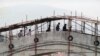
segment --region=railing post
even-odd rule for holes
[[[85,33],[85,22],[82,22],[81,20],[81,29],[82,33]]]
[[[95,33],[94,31],[95,36],[98,36],[98,25],[99,24],[95,23]]]

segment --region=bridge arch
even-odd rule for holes
[[[0,28],[0,32],[3,32],[3,31],[9,31],[9,30],[13,30],[18,28],[22,28],[22,27],[29,26],[29,25],[37,25],[37,24],[40,24],[45,22],[56,21],[56,20],[63,20],[63,19],[66,19],[66,20],[78,20],[84,22],[94,23],[95,24],[96,23],[95,27],[97,27],[97,24],[99,24],[100,22],[99,21],[98,22],[96,20],[91,20],[89,18],[86,18],[84,17],[83,18],[79,16],[76,17],[76,16],[52,16],[52,17],[42,18],[42,19],[34,20],[29,22],[19,23],[18,24],[14,24],[7,27]],[[37,47],[41,48],[40,47],[44,47],[44,46],[47,47],[47,46],[61,45],[62,46],[63,45],[63,46],[66,46],[67,48],[68,42],[66,38],[68,37],[69,34],[68,33],[69,33],[69,29],[70,27],[68,26],[69,28],[68,28],[68,31],[66,31],[64,32],[64,31],[62,31],[61,32],[59,31],[58,33],[56,30],[55,32],[41,32],[41,33],[36,33],[36,29],[35,29],[35,35],[38,35],[40,41],[39,43],[42,42],[44,45],[41,45],[39,46],[37,45]],[[86,50],[91,50],[91,51],[95,52],[95,46],[90,43],[90,39],[94,39],[92,42],[95,40],[95,37],[99,37],[97,38],[99,40],[100,38],[99,38],[100,36],[97,35],[97,30],[96,30],[97,28],[94,28],[95,29],[94,33],[95,32],[94,35],[91,35],[91,34],[86,34],[85,32],[82,33],[82,32],[76,32],[72,30],[72,31],[70,31],[71,35],[73,36],[74,39],[73,40],[71,44],[72,46],[74,46],[74,47],[79,47],[79,48],[82,48]],[[26,48],[25,49],[23,47],[18,49],[18,50],[16,49],[14,51],[12,50],[13,51],[12,54],[15,54],[21,52],[21,51],[25,51],[26,49],[31,49],[31,48],[34,48],[34,45],[29,45],[29,46],[26,46]],[[98,49],[96,52],[96,53],[100,53],[99,47],[96,46],[96,49]],[[80,43],[81,40],[82,40],[82,38],[84,39],[83,44]],[[66,37],[65,39],[63,39],[61,37],[64,37],[64,36]],[[44,40],[45,42],[48,41],[46,44],[45,43],[43,43]],[[4,52],[4,53],[8,53],[10,51]],[[62,42],[59,42],[59,41],[65,41],[62,43]],[[59,33],[62,34],[60,37]],[[33,36],[32,40],[34,37],[36,37],[36,36]],[[49,39],[51,42],[50,43],[48,43],[49,42]],[[58,41],[57,43],[55,43],[56,41]],[[50,34],[53,36],[50,36]],[[42,37],[45,37],[45,38],[42,38]],[[85,26],[83,25],[82,27]],[[54,33],[56,34],[54,35]],[[85,41],[87,41],[86,43]],[[77,35],[77,38],[76,38]],[[58,38],[55,38],[58,37]],[[53,40],[53,41],[50,40]],[[52,42],[55,41],[55,42]],[[27,48],[30,47],[30,48]],[[84,28],[83,29],[84,30]],[[64,35],[64,34],[66,34]],[[91,36],[93,36],[91,37]],[[81,37],[79,38],[79,37]],[[75,41],[77,41],[75,42]],[[43,34],[43,35],[42,34]],[[58,35],[57,35],[58,34]],[[66,36],[65,35],[66,35]],[[32,36],[31,36],[32,37]],[[48,36],[49,36],[49,37]],[[41,38],[40,37],[41,37]],[[27,39],[27,38],[26,38]],[[88,40],[87,40],[88,39]],[[79,41],[79,42],[78,42]],[[88,44],[88,45],[87,45]],[[25,47],[25,46],[24,47]],[[71,49],[71,48],[70,49]]]

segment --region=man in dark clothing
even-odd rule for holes
[[[18,32],[18,37],[22,37],[23,35],[23,30],[20,30],[19,34]]]
[[[66,26],[66,24],[64,24],[63,29],[63,31],[67,31]]]
[[[31,37],[31,29],[29,29],[29,34]]]
[[[61,24],[59,22],[56,27],[56,31],[59,31],[60,29],[59,25]]]

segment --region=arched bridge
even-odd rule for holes
[[[49,17],[38,19],[32,21],[22,22],[24,23],[19,23],[11,25],[5,27],[1,27],[0,30],[1,33],[5,33],[9,32],[9,36],[4,36],[4,41],[0,42],[0,46],[2,47],[0,52],[0,56],[41,56],[46,55],[57,56],[58,53],[58,55],[67,56],[65,55],[72,56],[76,55],[79,56],[91,56],[89,55],[94,56],[99,56],[100,54],[100,49],[99,45],[100,37],[99,32],[100,32],[98,28],[100,23],[100,21],[96,20],[93,20],[89,18],[81,16],[52,16],[50,17]],[[20,30],[21,30],[18,34],[14,35],[13,32],[13,30],[17,30],[15,29]],[[31,26],[31,28],[28,30],[28,26]],[[59,23],[61,24],[56,24]],[[27,33],[27,29],[28,31]],[[64,25],[66,26],[63,26]],[[22,29],[19,29],[20,28]]]

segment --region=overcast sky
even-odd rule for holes
[[[0,0],[0,26],[4,26],[5,25],[5,21],[7,25],[20,22],[23,20],[24,21],[26,20],[25,17],[26,14],[28,16],[28,20],[37,18],[41,18],[39,17],[42,16],[44,17],[53,15],[53,12],[55,9],[57,16],[58,14],[61,15],[59,14],[63,15],[64,11],[67,15],[70,11],[72,11],[74,16],[74,13],[76,10],[79,15],[82,11],[85,17],[86,16],[92,18],[100,17],[100,0]]]

